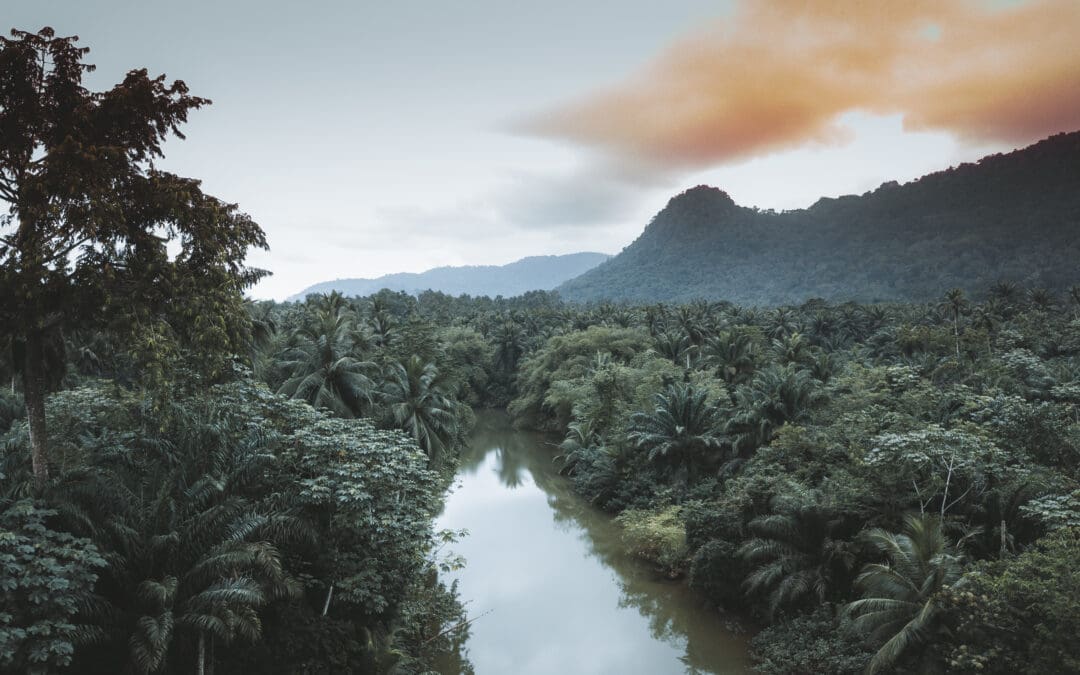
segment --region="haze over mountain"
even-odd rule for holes
[[[382,276],[374,279],[352,278],[322,282],[309,287],[288,299],[295,301],[314,293],[327,293],[336,290],[347,296],[366,296],[384,289],[414,293],[433,290],[456,296],[463,294],[512,297],[534,290],[551,290],[560,284],[581,274],[610,258],[607,254],[592,252],[581,252],[567,255],[530,256],[502,266],[444,266],[417,273],[399,273]]]
[[[874,301],[935,298],[952,286],[980,292],[998,280],[1011,280],[1029,287],[1062,287],[1080,281],[1080,132],[1056,135],[1028,147],[931,174],[903,185],[891,181],[864,195],[821,199],[809,208],[778,213],[739,206],[721,189],[699,185],[671,199],[637,239],[616,256],[556,289],[568,300],[685,301],[698,298],[723,299],[746,304],[788,303],[818,297],[834,300]]]

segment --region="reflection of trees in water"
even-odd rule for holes
[[[584,531],[589,554],[595,557],[606,567],[615,571],[621,593],[619,607],[634,607],[647,620],[653,638],[675,646],[685,645],[686,653],[681,659],[690,674],[736,671],[744,667],[745,646],[735,639],[729,639],[718,618],[702,620],[704,611],[681,583],[660,581],[645,562],[625,555],[621,543],[619,529],[608,515],[601,512],[573,492],[567,479],[558,474],[558,465],[553,460],[557,453],[555,446],[540,435],[511,429],[505,415],[482,413],[469,448],[462,456],[461,467],[474,472],[493,448],[496,455],[496,469],[501,482],[510,489],[520,486],[528,471],[533,481],[546,495],[556,523],[565,526],[576,525]]]

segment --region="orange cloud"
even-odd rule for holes
[[[935,0],[898,2],[758,0],[741,3],[731,17],[672,46],[642,73],[619,86],[569,106],[529,119],[519,127],[528,133],[564,139],[604,149],[626,159],[667,166],[698,167],[729,162],[809,143],[842,141],[850,133],[839,125],[839,116],[850,111],[903,115],[905,129],[944,130],[970,141],[1028,142],[1055,132],[1080,128],[1080,0],[1032,0],[1017,4]]]

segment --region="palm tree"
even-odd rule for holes
[[[501,323],[492,337],[495,346],[494,363],[496,370],[507,375],[514,373],[517,367],[518,363],[526,348],[526,336],[518,324],[511,320],[506,320]]]
[[[646,450],[648,461],[665,465],[678,473],[683,473],[688,483],[701,461],[709,459],[709,453],[719,450],[725,441],[720,431],[720,421],[717,409],[708,403],[706,391],[695,390],[692,385],[673,385],[654,397],[655,405],[653,412],[640,412],[633,415],[628,438],[637,448]]]
[[[1055,306],[1055,300],[1053,295],[1047,288],[1032,288],[1028,294],[1028,299],[1031,305],[1038,310],[1043,311],[1051,311]]]
[[[751,332],[743,328],[737,327],[719,333],[707,339],[702,347],[702,354],[707,365],[716,370],[717,375],[729,384],[736,384],[744,381],[754,370],[755,344]]]
[[[828,383],[839,368],[837,362],[832,353],[820,349],[817,353],[811,355],[807,368],[814,378],[825,384]]]
[[[389,369],[384,387],[384,398],[395,425],[409,433],[427,454],[430,462],[434,464],[454,439],[458,431],[455,403],[444,388],[444,382],[435,364],[423,361],[420,357],[414,355],[405,361],[393,364]]]
[[[373,363],[363,361],[353,356],[353,322],[349,312],[341,306],[334,307],[329,302],[326,307],[317,310],[293,335],[293,346],[284,351],[282,365],[290,375],[279,388],[279,393],[306,401],[316,408],[325,408],[342,417],[353,417],[366,411],[374,403],[375,385],[367,374],[375,368]]]
[[[973,327],[986,330],[986,342],[987,354],[992,356],[993,352],[992,341],[992,335],[994,328],[998,325],[1000,318],[998,303],[993,301],[978,306],[973,310],[972,319]]]
[[[953,288],[948,291],[938,305],[939,310],[948,313],[952,317],[954,332],[956,354],[956,358],[960,360],[959,325],[959,317],[968,309],[968,303],[962,290],[958,288]]]
[[[899,659],[926,645],[939,627],[940,612],[935,600],[935,594],[959,580],[962,573],[961,560],[944,538],[939,517],[930,515],[911,515],[906,518],[903,533],[897,535],[878,528],[869,532],[868,540],[889,562],[865,565],[855,583],[863,597],[849,604],[845,611],[854,618],[853,626],[881,645],[869,665],[868,673],[878,673],[896,664]]]
[[[808,357],[808,352],[810,345],[802,334],[796,331],[781,337],[772,339],[772,350],[779,362],[784,364],[791,363],[803,363]]]
[[[660,304],[649,305],[644,308],[643,317],[644,322],[651,336],[656,337],[666,330],[667,315],[667,311],[664,305]]]
[[[769,328],[767,333],[770,338],[777,339],[783,339],[797,332],[798,328],[793,310],[785,308],[779,308],[774,310],[769,318]]]
[[[675,318],[676,322],[693,345],[700,345],[705,337],[705,332],[704,317],[700,307],[693,305],[683,305],[677,309]]]
[[[1000,301],[1005,304],[1010,304],[1014,302],[1019,294],[1019,290],[1017,284],[1013,282],[1005,280],[1001,280],[992,285],[989,292],[991,297]]]
[[[742,455],[771,441],[774,430],[785,424],[802,420],[808,412],[826,397],[821,385],[808,370],[798,368],[793,364],[780,365],[772,364],[766,368],[757,372],[749,384],[740,386],[736,392],[736,412],[728,421],[726,431],[733,439],[734,448]]]
[[[838,328],[838,324],[834,317],[827,313],[818,311],[812,318],[808,327],[808,331],[811,336],[814,343],[818,345],[824,344],[828,340],[836,335]]]
[[[285,506],[268,508],[247,499],[253,481],[260,481],[273,461],[257,432],[235,440],[242,430],[226,410],[215,408],[204,410],[179,410],[163,440],[138,436],[122,447],[113,449],[104,462],[66,475],[64,483],[56,485],[54,498],[62,518],[73,531],[91,537],[111,562],[99,582],[100,592],[109,599],[118,624],[128,631],[128,670],[142,674],[170,669],[170,652],[177,641],[196,647],[196,671],[201,674],[213,659],[215,644],[227,645],[238,639],[256,641],[262,633],[258,610],[271,601],[298,595],[299,587],[286,573],[274,542],[311,541],[310,529]]]
[[[681,366],[690,367],[691,357],[693,349],[687,336],[670,332],[666,332],[655,337],[655,349],[657,353],[669,359],[677,366]]]
[[[602,445],[601,439],[597,429],[590,418],[579,418],[569,424],[564,439],[558,446],[561,452],[554,458],[563,462],[560,472],[565,475],[573,474],[579,462],[594,449]]]
[[[739,548],[739,554],[755,567],[743,584],[749,594],[768,591],[770,616],[782,606],[791,606],[810,599],[823,604],[829,596],[847,583],[856,557],[852,543],[839,536],[844,523],[836,509],[817,491],[792,499],[772,499],[772,514],[757,517],[748,524],[753,537]]]
[[[136,585],[135,593],[141,608],[129,641],[131,667],[138,673],[153,673],[161,667],[176,633],[190,633],[197,645],[196,673],[205,673],[207,661],[207,637],[211,644],[209,658],[213,658],[213,644],[228,645],[238,639],[257,641],[261,635],[261,623],[257,611],[271,600],[295,594],[297,588],[284,572],[276,548],[265,542],[236,541],[225,539],[194,559],[175,566],[180,569],[180,577],[168,573],[160,578],[145,579]]]

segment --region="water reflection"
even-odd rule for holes
[[[512,430],[503,415],[481,414],[469,451],[462,457],[458,487],[448,500],[439,527],[470,530],[470,535],[455,547],[469,562],[458,575],[462,599],[468,602],[470,617],[489,611],[472,625],[468,653],[479,675],[495,673],[550,674],[595,674],[734,673],[747,671],[746,639],[731,634],[717,615],[700,607],[683,585],[656,578],[647,566],[621,554],[617,529],[608,518],[573,494],[552,461],[556,449],[537,435]]]

